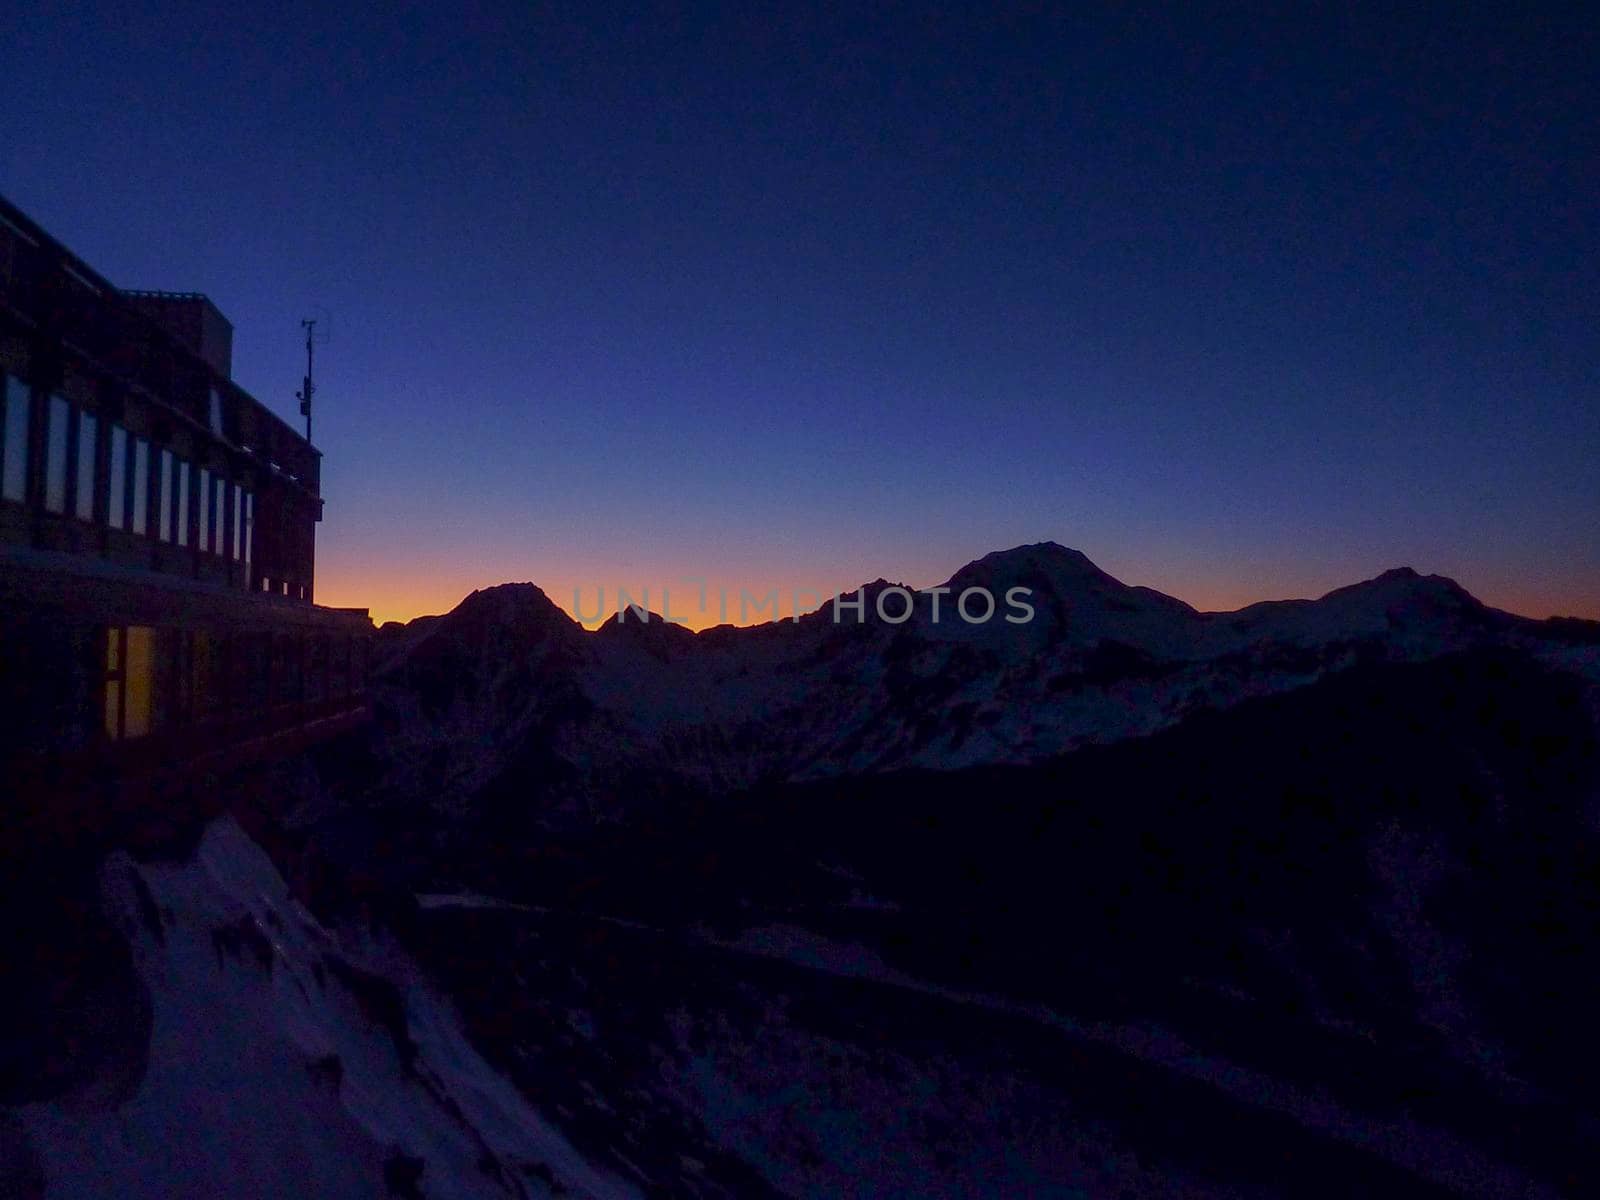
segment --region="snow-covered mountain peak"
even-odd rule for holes
[[[1373,578],[1335,589],[1315,600],[1266,601],[1246,607],[1233,614],[1212,614],[1208,619],[1220,621],[1236,642],[1274,641],[1304,645],[1323,645],[1381,637],[1407,645],[1420,639],[1439,651],[1516,623],[1516,619],[1485,606],[1452,579],[1438,575],[1424,575],[1409,566],[1388,570]]]
[[[630,607],[613,614],[592,635],[602,644],[610,643],[641,648],[656,657],[665,660],[693,651],[696,646],[696,635],[682,624],[668,621],[660,614]]]
[[[1012,625],[990,623],[979,627],[985,640],[1002,640],[1007,646],[1032,654],[1048,644],[1092,645],[1108,640],[1131,644],[1159,657],[1185,657],[1198,631],[1198,614],[1186,603],[1152,589],[1127,585],[1099,567],[1080,551],[1052,542],[1041,542],[992,553],[962,567],[945,584],[954,598],[971,588],[986,589],[1005,613],[1019,613],[1014,603],[1025,603],[1034,611],[1027,621]],[[1009,599],[1017,588],[1017,602]]]
[[[1487,611],[1485,606],[1451,578],[1436,574],[1423,575],[1410,566],[1387,570],[1370,580],[1330,592],[1324,600],[1346,593],[1372,595],[1391,602],[1421,602],[1464,611]]]
[[[1042,542],[994,552],[962,567],[945,584],[955,593],[969,587],[985,587],[1000,597],[1010,587],[1025,587],[1046,598],[1056,598],[1071,606],[1097,600],[1123,612],[1142,610],[1165,613],[1176,617],[1195,616],[1195,610],[1184,602],[1149,588],[1125,584],[1098,566],[1082,552],[1053,542]]]
[[[1057,590],[1080,588],[1116,589],[1126,587],[1102,570],[1080,551],[1049,541],[989,553],[959,569],[945,584],[953,589],[975,586],[994,587],[997,582],[1009,584],[1019,580],[1046,581]]]
[[[448,616],[456,624],[484,624],[497,622],[528,627],[559,626],[576,626],[576,622],[554,603],[541,588],[531,582],[511,582],[476,590],[468,595]]]
[[[488,654],[504,659],[519,659],[549,643],[574,645],[582,632],[581,626],[559,607],[536,585],[525,582],[502,584],[472,592],[447,614],[424,622],[414,622],[399,639],[407,642],[410,657],[446,654],[476,657]]]

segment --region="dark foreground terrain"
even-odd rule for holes
[[[454,867],[454,885],[411,918],[410,942],[456,996],[474,1036],[531,1092],[554,1104],[592,1154],[619,1153],[664,1193],[1160,1195],[1583,1195],[1600,1179],[1594,1108],[1586,1082],[1600,1064],[1596,784],[1600,747],[1581,684],[1510,653],[1468,653],[1423,664],[1359,667],[1315,686],[1039,766],[906,773],[769,789],[712,803],[675,804],[639,821],[528,842],[497,839]]]
[[[957,575],[1036,587],[1046,619],[1023,636],[908,625],[799,623],[694,634],[642,623],[583,633],[530,584],[478,592],[453,613],[384,633],[374,727],[254,778],[229,780],[201,817],[137,848],[104,847],[63,860],[14,855],[5,895],[6,1023],[0,1061],[0,1194],[30,1196],[767,1197],[1583,1197],[1600,1193],[1600,777],[1600,628],[1585,622],[1530,622],[1485,608],[1450,581],[1399,570],[1315,600],[1209,615],[1107,577],[1076,553],[1046,544],[988,557]]]

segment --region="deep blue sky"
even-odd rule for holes
[[[44,5],[8,16],[0,84],[0,190],[119,285],[207,291],[235,324],[235,378],[289,418],[301,370],[298,319],[320,305],[334,316],[320,371],[327,520],[319,532],[319,599],[401,616],[446,608],[473,586],[530,577],[566,604],[573,583],[653,585],[696,574],[730,585],[841,588],[881,575],[929,585],[984,551],[1048,537],[1080,548],[1113,573],[1211,607],[1321,591],[1401,563],[1453,575],[1485,599],[1522,611],[1600,613],[1600,44],[1594,19],[1530,15],[1221,16],[909,14],[595,11],[504,6]]]

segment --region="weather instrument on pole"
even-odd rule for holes
[[[313,337],[316,319],[303,319],[301,323],[306,332],[306,347],[307,363],[302,390],[296,395],[300,402],[299,411],[306,418],[306,439],[309,444],[312,438],[312,401],[314,393],[313,372]]]

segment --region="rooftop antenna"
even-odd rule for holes
[[[306,420],[306,440],[309,444],[312,439],[312,401],[314,393],[313,372],[313,362],[314,330],[317,322],[316,318],[302,319],[301,324],[306,332],[306,344],[307,365],[302,390],[296,395],[300,402],[299,410]]]
[[[301,328],[306,331],[306,379],[294,396],[301,404],[301,416],[306,419],[306,440],[310,443],[310,400],[317,390],[317,386],[310,378],[312,371],[312,346],[319,341],[328,341],[328,329],[334,323],[322,307],[317,305],[318,317],[308,317],[301,322]],[[317,321],[322,322],[322,338],[317,338]]]

